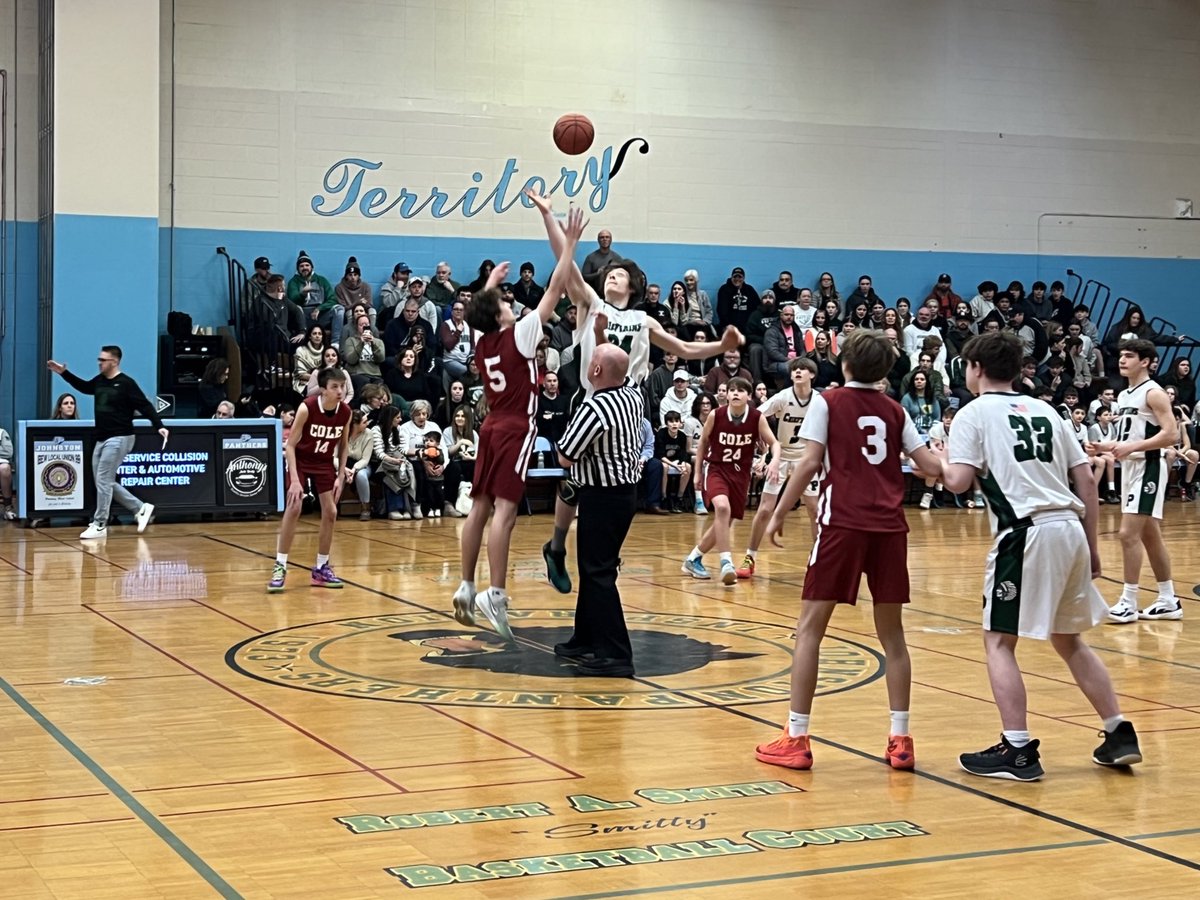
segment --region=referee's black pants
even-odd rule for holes
[[[632,648],[621,605],[617,579],[621,549],[636,512],[637,484],[616,487],[600,487],[580,486],[576,540],[579,581],[574,633],[569,645],[588,649],[597,657],[632,662]]]

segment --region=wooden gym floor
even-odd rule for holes
[[[791,637],[809,540],[795,515],[789,550],[763,553],[757,580],[731,589],[685,579],[678,567],[706,520],[639,516],[625,548],[621,586],[638,657],[637,680],[578,679],[548,651],[568,631],[573,601],[545,584],[538,549],[552,527],[548,515],[520,519],[513,539],[515,651],[456,624],[447,612],[456,582],[460,521],[339,523],[333,563],[348,585],[341,592],[314,590],[294,564],[286,594],[265,594],[277,523],[154,524],[144,537],[117,527],[105,544],[83,547],[75,529],[0,528],[0,891],[3,897],[171,898],[592,897],[962,896],[1200,896],[1200,752],[1200,622],[1197,507],[1170,502],[1166,530],[1186,620],[1101,627],[1090,633],[1141,736],[1146,762],[1130,771],[1104,770],[1089,761],[1099,723],[1048,646],[1027,640],[1020,653],[1047,777],[1036,785],[978,779],[958,771],[956,754],[993,744],[1000,728],[987,683],[978,626],[982,560],[989,539],[983,512],[910,510],[913,602],[906,614],[913,661],[917,773],[892,772],[882,762],[888,710],[868,603],[838,612],[822,658],[821,694],[814,710],[816,768],[804,774],[759,764],[751,751],[785,721]],[[1102,513],[1105,571],[1118,574],[1117,511]],[[312,564],[316,522],[305,519],[292,553],[293,563]],[[1107,575],[1101,588],[1110,599],[1119,589]],[[735,549],[744,549],[746,522],[738,527]]]

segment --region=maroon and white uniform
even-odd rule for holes
[[[825,452],[817,512],[818,534],[811,552],[802,595],[803,599],[836,601],[855,604],[862,575],[866,575],[874,603],[904,603],[909,601],[909,582],[907,566],[907,523],[903,509],[905,482],[900,456],[925,445],[905,409],[873,386],[851,381],[844,387],[830,390],[814,397],[800,431],[801,439],[824,444]]]
[[[713,496],[724,495],[729,499],[732,519],[741,520],[744,515],[756,445],[759,439],[761,413],[749,406],[741,421],[735,421],[727,406],[718,408],[713,412],[714,419],[702,465],[702,493],[705,504],[710,507]]]
[[[519,503],[525,491],[525,476],[536,438],[537,383],[538,377],[535,359],[536,349],[543,336],[541,320],[538,315],[528,315],[512,327],[484,335],[476,344],[475,359],[483,380],[488,412],[481,429],[472,493],[472,497],[489,496]]]
[[[314,394],[303,401],[307,411],[307,416],[301,436],[295,447],[297,474],[303,484],[305,480],[312,479],[318,495],[332,490],[336,479],[334,464],[336,452],[350,421],[352,413],[348,405],[340,401],[334,409],[327,411],[321,408],[321,394]]]

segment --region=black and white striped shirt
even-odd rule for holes
[[[641,391],[627,380],[624,385],[597,391],[582,402],[572,417],[558,446],[559,453],[572,462],[571,479],[581,485],[595,487],[610,487],[637,484],[641,474],[642,424],[644,405]]]

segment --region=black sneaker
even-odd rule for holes
[[[1043,777],[1044,771],[1039,762],[1040,756],[1038,751],[1039,741],[1033,740],[1023,747],[1015,748],[1002,735],[1000,743],[980,752],[961,754],[959,759],[961,768],[968,773],[982,777],[1001,778],[1020,781],[1036,781]]]
[[[1095,763],[1107,766],[1127,766],[1143,761],[1134,727],[1130,721],[1123,721],[1111,732],[1099,732],[1104,739],[1103,743],[1095,749],[1092,759]]]
[[[563,642],[554,644],[554,653],[556,657],[572,660],[582,660],[593,655],[591,648],[585,646],[572,644],[569,642]]]
[[[546,566],[547,578],[554,588],[561,593],[568,595],[571,591],[571,580],[566,568],[566,550],[555,553],[551,548],[551,543],[547,542],[542,549],[542,553]]]

